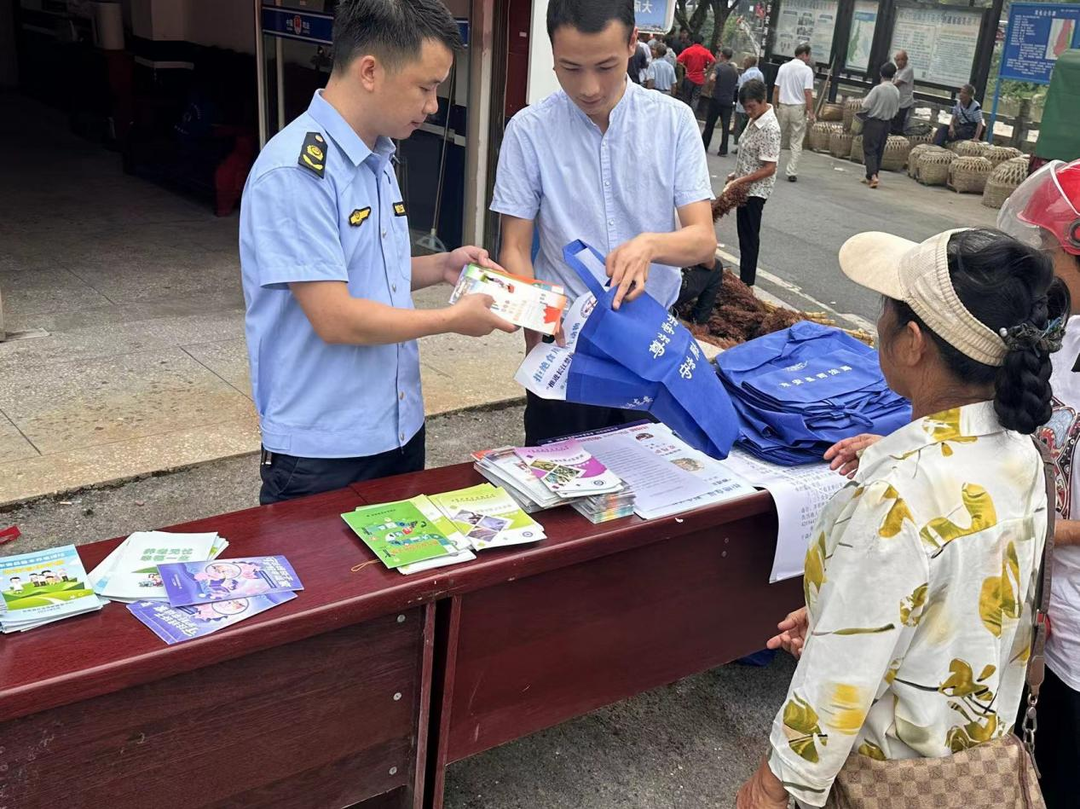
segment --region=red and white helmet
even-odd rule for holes
[[[1053,236],[1064,251],[1080,257],[1080,159],[1067,164],[1062,161],[1051,161],[1029,176],[1008,198],[1000,210],[997,222],[999,229],[1033,247],[1040,248],[1044,247],[1044,233]]]

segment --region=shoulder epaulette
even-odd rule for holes
[[[307,169],[320,178],[324,176],[325,168],[326,146],[324,137],[319,132],[308,132],[303,143],[302,149],[298,159],[298,164],[302,167]]]

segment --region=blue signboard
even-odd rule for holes
[[[670,30],[673,24],[676,0],[634,0],[636,23],[640,31],[655,32],[666,32]]]
[[[262,32],[267,35],[328,45],[332,44],[333,17],[331,14],[290,9],[265,4],[262,8]],[[470,24],[468,19],[456,18],[463,45],[469,46]]]
[[[1080,5],[1070,5],[1039,3],[1015,3],[1011,6],[1002,55],[999,78],[1049,84],[1054,65],[1059,55],[1066,50],[1080,47]]]
[[[331,14],[303,11],[264,5],[262,9],[262,32],[266,35],[328,45],[332,44],[333,18]]]

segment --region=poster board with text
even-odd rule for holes
[[[895,20],[889,54],[901,49],[907,52],[916,82],[953,88],[958,87],[971,81],[984,12],[980,9],[952,6],[897,5]]]

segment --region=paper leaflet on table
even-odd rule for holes
[[[412,501],[399,501],[356,508],[355,511],[342,514],[342,518],[387,568],[395,569],[458,553],[458,548],[439,528],[431,518],[427,516]]]
[[[531,518],[506,491],[487,483],[463,489],[431,495],[430,499],[435,506],[453,522],[458,530],[467,537],[474,550],[530,543],[546,538],[542,526]]]
[[[158,568],[171,606],[180,607],[233,599],[243,599],[257,596],[305,589],[294,569],[284,556],[276,555],[181,563],[159,564]]]
[[[194,606],[175,607],[159,601],[140,601],[128,605],[128,610],[142,623],[169,645],[204,636],[220,630],[296,598],[295,592],[283,592],[201,604]]]
[[[635,496],[635,513],[644,519],[658,519],[753,494],[753,488],[723,461],[716,460],[686,444],[665,425],[645,422],[622,428],[614,428],[576,436],[577,440],[625,482]]]
[[[77,551],[72,544],[55,548],[0,558],[0,624],[4,632],[23,631],[72,616],[98,610],[105,602],[94,594],[88,583],[86,573]]]
[[[528,464],[531,473],[553,492],[564,497],[587,496],[618,491],[624,488],[621,480],[575,440],[569,439],[564,441],[545,444],[541,447],[525,447],[515,449],[515,454]]]
[[[159,531],[133,532],[111,552],[87,577],[96,594],[115,601],[130,602],[141,600],[167,600],[168,597],[157,566],[164,563],[213,560],[229,546],[228,541],[214,532],[198,533],[176,533]]]
[[[834,494],[847,484],[848,480],[824,463],[790,467],[773,464],[760,460],[741,450],[734,450],[724,463],[755,485],[768,490],[773,498],[778,517],[777,543],[770,583],[802,575],[806,553],[814,526],[825,506]]]
[[[562,287],[469,264],[463,269],[450,299],[451,304],[456,303],[460,298],[470,294],[487,294],[493,298],[492,311],[509,322],[527,329],[550,335],[554,334],[567,304],[567,300]]]

